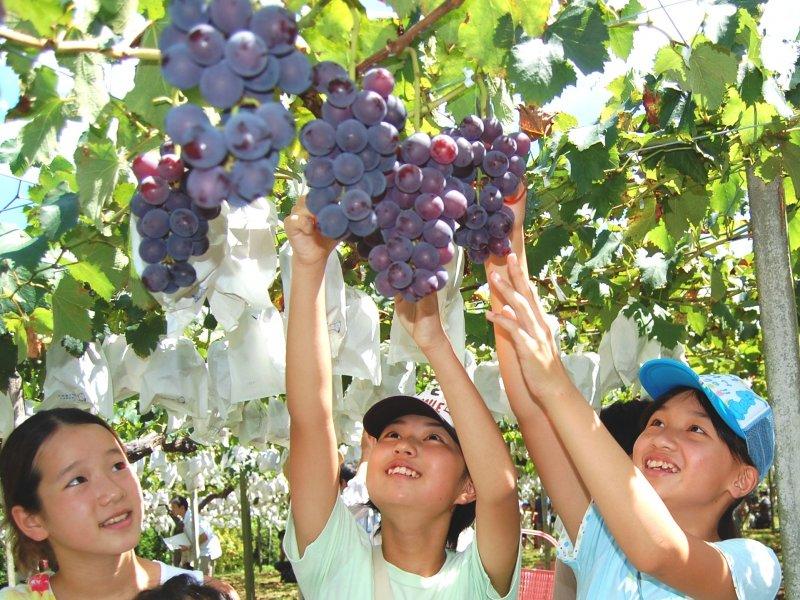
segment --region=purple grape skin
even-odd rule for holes
[[[493,237],[500,238],[509,236],[514,222],[514,216],[512,211],[500,210],[488,218],[486,226],[486,231]]]
[[[169,269],[164,264],[149,264],[142,272],[141,277],[143,284],[147,290],[154,293],[164,291],[170,282],[170,276]]]
[[[488,244],[490,236],[484,228],[471,230],[467,229],[466,247],[473,249],[478,249],[485,248]]]
[[[508,171],[501,176],[493,178],[492,182],[500,191],[505,196],[510,196],[517,190],[520,180],[514,173]]]
[[[426,222],[441,216],[444,210],[444,204],[442,198],[437,195],[430,193],[421,193],[415,201],[415,210]]]
[[[464,118],[460,124],[459,128],[463,136],[470,141],[474,142],[479,140],[483,134],[484,130],[484,124],[482,120],[475,115],[469,115]]]
[[[313,66],[312,71],[312,83],[317,92],[326,92],[328,84],[333,78],[347,78],[349,73],[340,65],[332,61],[321,61]]]
[[[432,271],[440,265],[440,256],[439,251],[435,246],[423,241],[416,244],[413,251],[411,260],[418,269],[427,269]]]
[[[193,266],[187,262],[175,262],[170,268],[170,272],[173,282],[179,287],[187,287],[193,284],[196,280],[196,272]]]
[[[165,180],[157,176],[146,176],[140,183],[138,187],[139,192],[145,202],[157,206],[163,205],[170,193],[170,186]]]
[[[400,212],[397,218],[396,224],[397,232],[403,236],[412,239],[418,238],[422,231],[425,223],[420,215],[416,211],[409,209]]]
[[[368,140],[368,131],[364,124],[354,118],[345,121],[338,125],[335,132],[336,143],[341,150],[345,152],[357,153],[362,151],[367,146]]]
[[[501,135],[496,138],[492,143],[492,150],[496,150],[504,153],[509,158],[516,155],[517,149],[516,141],[509,136]]]
[[[130,207],[132,214],[140,218],[144,216],[147,212],[153,208],[154,206],[148,203],[142,198],[140,194],[136,193],[131,199],[130,203]]]
[[[449,225],[440,219],[426,222],[422,234],[424,241],[429,243],[438,248],[446,246],[452,241],[453,231]]]
[[[141,241],[139,247],[139,256],[147,263],[160,263],[167,255],[167,246],[162,238],[154,239],[145,237]]]
[[[322,208],[327,205],[336,202],[337,194],[333,187],[325,187],[323,188],[311,188],[306,197],[306,206],[312,214],[317,215]]]
[[[378,230],[377,218],[374,212],[370,210],[366,217],[362,219],[350,222],[348,227],[351,234],[352,234],[358,238],[363,238]]]
[[[183,145],[181,157],[186,162],[193,167],[205,169],[219,165],[225,158],[227,154],[227,149],[223,132],[208,125],[194,128],[192,137]]]
[[[146,237],[155,239],[164,237],[169,231],[169,213],[160,208],[156,208],[149,211],[142,217],[140,221],[142,232]]]
[[[455,139],[458,150],[456,157],[453,163],[454,167],[468,167],[472,166],[473,160],[472,143],[462,136]]]
[[[332,125],[320,119],[316,119],[309,122],[301,129],[300,138],[303,147],[312,155],[320,156],[329,154],[336,144],[336,131]]]
[[[189,142],[194,136],[194,130],[198,127],[211,126],[207,117],[201,108],[192,104],[184,104],[171,108],[167,113],[165,119],[165,131],[175,143],[183,145]]]
[[[414,246],[410,239],[397,235],[390,237],[385,244],[389,256],[392,261],[399,261],[401,262],[410,260],[412,255]]]
[[[285,92],[298,95],[304,93],[311,85],[311,66],[305,54],[295,50],[285,56],[279,58],[280,73],[279,86]]]
[[[425,193],[430,193],[439,195],[445,190],[445,176],[438,169],[428,166],[422,168],[422,182],[420,188],[420,192]]]
[[[235,157],[245,160],[255,160],[267,154],[271,148],[271,134],[263,120],[252,113],[241,111],[228,120],[225,125],[224,132],[227,148]]]
[[[251,77],[245,77],[243,80],[245,89],[249,91],[266,93],[271,91],[277,86],[280,76],[280,66],[276,57],[268,55],[265,67],[258,73]],[[271,95],[268,99],[271,100]]]
[[[218,108],[225,109],[230,108],[240,100],[244,92],[244,81],[230,66],[227,59],[203,70],[200,80],[200,92],[209,103]]]
[[[401,209],[408,209],[413,208],[416,197],[416,194],[411,194],[402,192],[398,189],[394,189],[392,196],[393,200],[396,202]]]
[[[368,140],[369,144],[374,150],[383,155],[393,154],[397,149],[399,137],[399,133],[396,127],[390,123],[384,121],[371,126],[368,130]]]
[[[491,177],[500,177],[508,170],[509,162],[508,157],[503,153],[497,150],[488,151],[483,161],[483,169],[486,174]]]
[[[373,68],[366,72],[362,79],[362,85],[363,89],[373,91],[379,94],[385,99],[389,97],[395,86],[395,80],[391,72],[384,68]]]
[[[517,150],[516,155],[522,158],[526,158],[530,152],[531,148],[531,140],[529,136],[524,132],[520,131],[513,134],[511,136],[514,140],[517,146]]]
[[[384,271],[380,271],[376,277],[374,283],[376,291],[381,295],[387,298],[393,298],[395,291],[391,285],[388,280],[388,274]]]
[[[248,22],[252,14],[252,8],[250,0],[212,0],[209,6],[208,12],[212,21],[219,29],[228,34],[238,31],[247,27]]]
[[[503,196],[499,189],[495,186],[487,183],[482,189],[479,196],[479,203],[489,213],[497,212],[503,205]]]
[[[440,265],[444,265],[448,264],[454,258],[456,251],[456,246],[451,242],[447,244],[447,245],[437,249],[439,256],[439,261]]]
[[[188,89],[197,86],[201,81],[204,69],[194,61],[186,43],[177,43],[166,49],[162,55],[161,64],[161,68],[164,79],[170,84],[180,89]]]
[[[198,229],[192,237],[193,241],[197,241],[202,239],[207,236],[209,229],[208,220],[199,216],[198,217]],[[198,214],[195,212],[196,216]]]
[[[352,221],[357,221],[366,218],[372,211],[372,204],[370,196],[364,191],[357,189],[351,189],[344,194],[340,200],[340,204],[346,216]]]
[[[274,168],[271,162],[266,159],[252,161],[237,161],[231,171],[231,177],[232,187],[236,192],[240,196],[246,201],[251,201],[259,197],[265,197],[271,193],[274,185]]]
[[[321,209],[317,216],[317,226],[322,234],[332,239],[339,239],[347,233],[349,221],[342,209],[338,204],[329,204]]]
[[[205,3],[198,0],[173,0],[169,3],[168,10],[168,14],[172,25],[184,31],[188,31],[197,24],[208,22],[208,15]]]
[[[208,238],[204,237],[202,239],[193,241],[192,256],[201,256],[209,249],[210,245]]]
[[[437,286],[437,291],[442,290],[446,285],[449,279],[449,274],[445,269],[441,268],[436,270],[434,274],[437,278],[438,285]]]
[[[491,117],[483,119],[484,130],[480,140],[486,143],[492,143],[498,136],[502,135],[502,126],[496,118]]]
[[[430,158],[431,139],[427,134],[421,132],[417,132],[407,138],[400,146],[400,153],[404,162],[415,165],[420,166],[424,165]]]
[[[395,153],[393,153],[383,156],[380,163],[378,167],[383,173],[387,173],[398,170],[401,165],[396,159]]]
[[[415,295],[421,298],[426,296],[436,291],[438,286],[437,276],[430,270],[418,268],[413,276],[412,290]]]
[[[457,190],[449,190],[442,196],[443,206],[443,213],[447,218],[457,219],[461,218],[466,212],[468,202],[465,196]]]
[[[221,167],[215,167],[211,169],[195,169],[191,171],[187,179],[187,192],[197,206],[204,208],[213,208],[218,207],[221,203],[229,195],[231,185],[228,173]]]
[[[365,172],[363,177],[362,182],[369,183],[371,190],[370,194],[374,198],[378,198],[385,194],[387,187],[387,183],[386,178],[383,174],[376,170],[374,170]]]
[[[179,236],[175,234],[171,234],[167,239],[166,248],[169,255],[176,260],[187,260],[192,254],[194,241],[189,238]]]
[[[519,156],[514,155],[509,160],[509,171],[515,175],[519,178],[523,177],[525,172],[526,166],[526,161]]]
[[[378,224],[381,229],[386,229],[395,225],[398,216],[401,210],[397,204],[387,198],[377,204],[374,209],[378,220]]]
[[[473,158],[472,165],[474,167],[482,166],[484,158],[486,154],[486,148],[483,143],[478,141],[479,142],[473,142],[472,147]]]
[[[179,208],[171,212],[169,219],[169,226],[171,231],[180,236],[185,237],[192,237],[199,228],[199,219],[192,211],[187,208]]]
[[[376,92],[368,90],[361,90],[356,96],[351,106],[354,116],[368,127],[379,123],[385,118],[387,112],[386,103],[383,97]]]
[[[474,230],[483,228],[488,218],[487,211],[481,206],[476,204],[468,207],[465,216],[465,226],[470,229]]]
[[[349,78],[335,77],[329,81],[327,88],[327,101],[336,108],[343,109],[351,106],[357,95],[358,91],[355,85]]]
[[[258,10],[250,20],[250,29],[260,37],[266,44],[271,54],[280,56],[291,52],[294,48],[298,30],[295,15],[282,7],[271,5]]]
[[[212,220],[218,217],[221,212],[221,207],[220,205],[208,207],[204,207],[200,206],[193,201],[192,203],[191,210],[201,218],[207,220]]]
[[[262,72],[267,67],[268,57],[266,45],[259,37],[249,30],[240,30],[232,34],[225,44],[224,54],[229,66],[234,72],[243,77],[253,77]]]
[[[387,248],[385,244],[381,244],[376,246],[369,252],[368,261],[370,265],[376,272],[380,272],[386,270],[392,261],[389,255]]]
[[[325,101],[322,106],[322,117],[324,120],[332,125],[337,126],[348,119],[352,119],[353,117],[352,111],[349,106],[344,108],[338,108],[334,106],[329,102]]]
[[[497,256],[507,256],[511,252],[511,248],[509,239],[505,237],[490,237],[487,247],[491,253]]]
[[[413,164],[404,164],[399,169],[395,178],[395,185],[400,191],[411,194],[417,192],[420,188],[422,181],[422,172],[420,168]]]
[[[279,150],[285,148],[291,144],[295,136],[295,122],[293,117],[289,111],[280,103],[274,102],[273,103],[263,104],[256,110],[256,115],[262,119],[265,123],[272,136],[272,148]]]
[[[407,263],[396,261],[390,265],[386,271],[390,284],[397,290],[403,290],[411,284],[413,279],[413,270]]]
[[[379,174],[383,174],[378,170],[382,156],[369,146],[364,148],[364,149],[357,153],[361,159],[367,172],[375,170]]]
[[[345,185],[351,185],[356,183],[362,178],[364,171],[363,163],[357,155],[352,153],[342,153],[333,160],[333,169],[334,175],[339,182]]]
[[[308,185],[314,188],[323,188],[332,184],[335,180],[333,169],[333,161],[326,157],[311,157],[307,163],[305,169],[305,173]]]
[[[396,127],[399,131],[404,128],[407,116],[407,112],[404,104],[401,99],[391,94],[386,100],[387,112],[385,120]]]
[[[199,65],[208,66],[215,64],[222,59],[225,49],[225,37],[214,27],[206,23],[202,23],[197,25],[190,30],[186,39],[186,43],[192,57]]]
[[[162,53],[175,44],[186,43],[188,39],[187,33],[174,25],[170,24],[162,30],[161,34],[159,35],[158,46]]]
[[[482,264],[489,258],[490,252],[487,246],[484,248],[477,249],[469,248],[467,250],[467,254],[471,262],[479,264]]]

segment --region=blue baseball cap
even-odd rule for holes
[[[661,398],[677,388],[682,387],[692,388],[703,392],[719,415],[735,434],[745,440],[749,455],[763,480],[773,461],[775,441],[773,412],[766,400],[754,393],[741,378],[730,374],[714,374],[700,375],[682,362],[671,359],[656,359],[645,362],[640,368],[639,379],[644,390],[654,399]]]

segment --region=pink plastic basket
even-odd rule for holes
[[[555,571],[550,569],[530,568],[522,568],[520,576],[520,582],[518,600],[552,600],[554,591],[555,575]],[[556,539],[544,532],[536,530],[522,529],[522,536],[538,537],[557,547],[558,543]]]

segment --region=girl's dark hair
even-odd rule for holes
[[[56,567],[56,560],[50,544],[45,540],[39,543],[27,537],[18,527],[11,514],[12,507],[20,506],[30,513],[38,513],[42,509],[38,489],[41,479],[41,474],[35,463],[36,457],[41,446],[60,428],[67,425],[99,425],[111,433],[121,448],[125,448],[114,430],[101,418],[83,410],[74,408],[57,408],[38,412],[18,426],[9,436],[0,450],[0,480],[2,486],[5,520],[6,527],[11,535],[13,552],[20,570],[29,573],[36,571],[40,560],[48,560],[51,569]]]
[[[186,498],[182,496],[175,496],[170,500],[170,504],[174,504],[187,510],[188,510],[188,502]]]
[[[691,392],[700,403],[709,417],[716,432],[735,458],[745,465],[755,466],[749,455],[745,440],[738,436],[724,421],[703,392],[694,388],[684,387],[679,387],[672,390],[667,394],[659,398],[644,412],[642,422],[642,430],[646,427],[652,415],[674,397],[686,392]],[[741,533],[734,521],[733,513],[745,498],[743,497],[732,502],[723,513],[717,525],[717,535],[723,540],[741,537]]]
[[[182,574],[171,578],[167,582],[162,585],[152,589],[140,592],[133,600],[231,600],[230,595],[207,585],[197,584],[193,578],[186,574]]]

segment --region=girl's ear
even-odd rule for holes
[[[759,479],[757,469],[751,465],[741,464],[735,478],[729,487],[729,491],[733,497],[737,499],[748,495],[758,484]]]
[[[22,533],[29,538],[37,542],[47,540],[49,533],[40,514],[29,512],[21,506],[16,505],[11,508],[11,515],[15,523]]]
[[[473,482],[469,476],[467,476],[464,481],[463,487],[461,492],[456,499],[455,504],[459,505],[463,505],[468,504],[476,500],[476,494]]]

